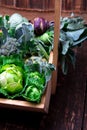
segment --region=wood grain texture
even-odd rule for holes
[[[1,109],[0,107],[0,130],[87,130],[87,114],[85,114],[85,119],[83,123],[84,105],[84,103],[86,87],[86,78],[87,72],[86,74],[87,65],[86,54],[87,56],[86,47],[86,43],[87,45],[86,41],[81,48],[77,48],[76,55],[77,58],[76,65],[75,71],[70,65],[69,71],[67,76],[65,76],[62,74],[60,69],[59,68],[58,74],[59,76],[57,82],[57,89],[55,95],[52,95],[48,114],[44,114],[32,112],[29,112],[20,110],[5,109]],[[83,126],[84,123],[84,128]]]
[[[39,129],[44,130],[44,129],[49,130],[81,130],[83,127],[83,123],[84,105],[85,96],[86,86],[86,80],[85,75],[87,71],[86,70],[87,66],[86,68],[87,63],[86,56],[86,42],[81,48],[77,48],[76,58],[77,56],[76,67],[74,71],[71,66],[70,66],[68,75],[64,77],[63,75],[59,74],[60,76],[58,78],[58,85],[56,95],[51,98],[51,103],[50,108],[49,115],[45,115],[43,119],[41,124],[41,128]],[[87,125],[87,122],[86,123]]]
[[[86,81],[86,86],[85,97],[84,104],[85,102],[84,107],[83,121],[83,127],[82,125],[83,130],[87,130],[87,58],[86,60],[87,56],[87,41],[85,41],[84,44],[85,48],[84,46],[84,51],[82,55],[83,55],[83,59],[85,59],[84,62],[84,70],[83,68],[84,72],[84,73]],[[83,60],[82,59],[82,61],[83,61]]]
[[[85,101],[84,110],[83,123],[83,130],[87,130],[87,85],[86,86],[86,92]],[[87,81],[85,82],[87,83]]]
[[[56,69],[54,72],[53,70],[52,79],[52,93],[54,94],[56,90],[57,78],[57,74],[58,68],[57,70],[58,63],[58,55],[59,51],[58,53],[58,48],[59,44],[58,46],[59,41],[60,31],[60,24],[61,10],[61,0],[55,0],[55,13],[54,17],[55,15],[54,23],[55,21],[54,30],[54,42],[53,55],[53,64],[55,65]]]

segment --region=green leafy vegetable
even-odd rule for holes
[[[67,31],[66,33],[68,37],[72,38],[73,41],[75,41],[79,40],[80,36],[84,33],[85,30],[87,30],[87,28],[83,28],[78,30],[72,31]]]
[[[10,28],[15,29],[17,26],[18,25],[23,22],[26,21],[28,22],[28,20],[23,18],[22,15],[18,14],[19,13],[15,13],[11,15],[9,19]]]
[[[46,20],[42,18],[37,17],[37,18],[30,22],[24,17],[17,13],[14,13],[14,14],[10,16],[6,15],[4,16],[0,16],[0,94],[4,95],[5,97],[13,99],[14,98],[19,97],[25,100],[39,103],[43,94],[46,89],[47,84],[49,80],[50,80],[52,75],[52,71],[56,69],[54,65],[49,63],[49,59],[50,53],[54,48],[54,21],[49,22]],[[59,42],[58,51],[59,55],[58,59],[61,66],[62,71],[65,76],[68,72],[69,63],[71,63],[75,69],[76,56],[74,50],[75,46],[79,47],[82,43],[83,41],[87,39],[87,26],[84,22],[84,20],[80,17],[65,17],[60,19],[60,31]]]
[[[46,83],[51,79],[52,71],[54,71],[56,69],[54,65],[47,62],[46,59],[42,59],[42,57],[34,56],[31,57],[25,61],[24,67],[25,69],[26,74],[30,74],[28,73],[37,71],[44,74],[46,82]]]
[[[2,96],[13,99],[19,97],[25,100],[39,103],[41,100],[42,95],[43,95],[47,85],[47,82],[51,79],[52,71],[55,70],[55,66],[52,64],[48,63],[49,59],[50,52],[53,50],[53,41],[54,37],[53,24],[50,23],[46,20],[42,18],[38,20],[38,28],[36,26],[36,22],[37,20],[33,22],[29,22],[26,18],[21,15],[17,13],[15,13],[10,16],[6,15],[0,17],[0,96]],[[35,36],[39,33],[44,35],[42,36],[37,38],[37,36]],[[37,32],[38,29],[42,32]]]
[[[9,55],[18,54],[20,53],[19,46],[20,48],[20,43],[16,40],[18,39],[12,38],[7,38],[6,42],[1,45],[0,51],[0,55],[9,56]]]
[[[39,73],[40,72],[34,71],[36,72],[32,72],[27,75],[26,81],[26,85],[32,85],[36,87],[41,90],[43,90],[45,85],[45,79],[44,75]]]
[[[23,86],[23,75],[22,68],[20,68],[20,67],[13,64],[5,64],[7,65],[3,65],[0,70],[0,88],[2,89],[8,93],[8,95],[11,94],[12,95],[20,92],[21,90],[22,92]]]
[[[82,46],[81,45],[87,38],[87,27],[85,23],[84,19],[78,16],[79,17],[67,17],[61,18],[60,25],[60,30],[59,45],[58,50],[59,48],[59,60],[62,70],[63,74],[65,74],[65,76],[68,72],[68,64],[71,63],[75,69],[75,63],[76,59],[74,49],[76,47]]]
[[[42,95],[42,94],[41,90],[36,87],[32,85],[30,87],[29,85],[26,89],[24,94],[23,95],[24,99],[27,99],[25,100],[30,101],[38,103],[40,102]]]
[[[21,42],[26,42],[31,40],[32,37],[33,39],[34,35],[34,28],[32,23],[26,23],[28,24],[24,23],[21,23],[21,25],[18,25],[20,26],[16,28],[16,38]]]
[[[23,95],[23,96],[26,100],[36,102],[40,102],[42,95],[45,89],[45,81],[46,83],[45,79],[44,74],[39,73],[38,71],[33,71],[35,72],[29,72],[31,73],[27,74],[25,86],[26,86],[25,89],[25,90],[22,95]]]

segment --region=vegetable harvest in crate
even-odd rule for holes
[[[17,13],[15,13],[10,16],[9,15],[1,16],[0,17],[0,96],[3,97],[13,99],[21,99],[26,100],[30,102],[34,102],[39,103],[41,100],[41,98],[45,91],[47,86],[48,81],[51,79],[52,72],[56,69],[54,65],[51,63],[49,63],[49,59],[51,51],[53,50],[54,44],[54,21],[49,21],[43,18],[38,17],[34,19],[33,20],[33,21],[29,20],[21,15]],[[80,46],[83,41],[87,39],[87,29],[86,25],[84,21],[81,17],[69,17],[71,18],[66,17],[60,19],[60,33],[58,51],[59,49],[59,58],[58,58],[63,74],[67,74],[68,70],[68,62],[72,63],[73,66],[75,66],[76,57],[73,48]]]
[[[32,21],[29,21],[28,19],[17,13],[15,13],[10,16],[9,15],[1,16],[0,17],[0,97],[2,97],[12,99],[20,99],[38,103],[41,101],[41,98],[45,91],[47,86],[48,81],[51,79],[52,71],[56,70],[55,69],[55,66],[51,63],[49,63],[49,59],[50,53],[53,49],[53,38],[54,38],[52,25],[48,21],[43,18],[36,18]]]

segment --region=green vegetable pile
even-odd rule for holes
[[[75,68],[76,58],[75,48],[81,47],[85,40],[87,40],[87,26],[85,21],[82,17],[78,16],[73,16],[75,17],[69,16],[71,17],[62,17],[60,21],[60,31],[59,46],[59,60],[62,71],[65,76],[68,72],[69,66],[70,65],[74,66],[72,67]]]
[[[54,45],[54,21],[48,21],[45,19],[40,17],[36,17],[33,21],[29,20],[21,15],[17,13],[15,13],[10,16],[9,15],[1,16],[0,17],[0,96],[3,97],[12,99],[17,98],[15,99],[27,100],[27,101],[39,103],[41,100],[41,98],[45,91],[47,86],[48,81],[51,79],[52,72],[56,69],[54,65],[53,64],[48,62],[49,60],[50,52],[53,51]],[[74,48],[77,47],[81,46],[81,43],[87,39],[87,27],[84,20],[80,17],[66,17],[60,19],[60,33],[58,50],[59,54],[58,60],[59,60],[62,72],[66,75],[68,71],[68,65],[69,61],[75,68],[75,63],[76,59],[75,55]]]
[[[39,103],[41,100],[41,98],[45,91],[47,86],[48,81],[51,79],[52,71],[56,70],[55,69],[55,66],[47,61],[49,61],[49,55],[53,48],[53,33],[52,26],[49,26],[48,21],[42,18],[38,19],[36,23],[35,18],[33,23],[21,15],[17,13],[15,13],[10,16],[9,15],[1,16],[0,17],[0,96],[6,98],[15,99],[26,100],[32,102]],[[38,33],[38,29],[42,32],[37,35],[36,32]],[[47,37],[47,41],[46,41],[45,37]],[[36,27],[37,22],[38,23],[38,24]]]

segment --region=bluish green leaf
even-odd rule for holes
[[[61,56],[61,61],[60,62],[63,74],[66,75],[68,71],[68,65],[66,61],[66,56],[61,55],[63,56]]]
[[[70,46],[69,45],[69,41],[66,41],[62,42],[62,53],[64,56],[67,52]]]
[[[68,31],[66,32],[67,36],[73,39],[73,41],[77,41],[84,32],[86,28],[82,28],[84,29],[80,29],[75,31]]]
[[[87,39],[87,35],[86,37],[84,37],[81,39],[77,41],[73,42],[72,48],[73,47],[78,46],[78,45],[83,43],[81,42],[83,42]]]

